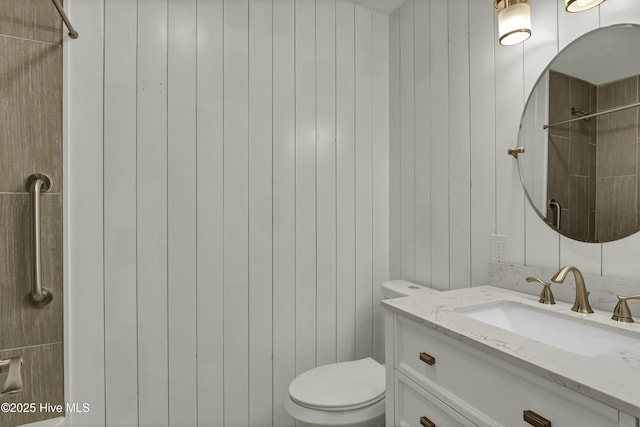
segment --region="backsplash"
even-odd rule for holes
[[[539,278],[548,282],[553,275],[559,271],[555,268],[517,265],[504,263],[489,262],[489,284],[494,286],[534,295],[539,295],[542,287],[535,283],[526,282],[525,277],[532,276]],[[589,297],[590,304],[594,308],[612,312],[617,302],[617,295],[631,295],[640,293],[640,281],[635,281],[612,278],[583,273],[584,278]],[[561,284],[552,284],[551,288],[556,300],[573,303],[575,299],[575,284],[573,275],[569,274],[566,281]],[[629,305],[634,316],[640,316],[640,304],[632,300]]]

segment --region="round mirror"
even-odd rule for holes
[[[538,80],[526,104],[521,121],[518,142],[526,151],[518,156],[518,167],[525,192],[534,209],[547,224],[562,234],[575,240],[598,243],[616,240],[634,233],[640,229],[640,26],[628,24],[601,28],[584,35],[568,46],[554,58]]]

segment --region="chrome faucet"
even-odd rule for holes
[[[576,298],[573,306],[570,310],[582,313],[594,313],[590,305],[588,298],[589,293],[586,289],[584,279],[580,271],[575,266],[565,266],[551,278],[551,282],[563,283],[568,273],[573,272],[575,280],[576,290]]]

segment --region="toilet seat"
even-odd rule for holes
[[[321,366],[306,372],[297,377],[289,386],[289,396],[294,403],[307,408],[324,411],[349,411],[371,406],[384,399],[385,387],[385,367],[371,358],[366,358],[355,361],[344,362]]]

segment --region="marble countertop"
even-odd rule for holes
[[[554,305],[544,305],[537,302],[539,297],[490,286],[482,286],[439,293],[434,295],[404,297],[382,301],[382,305],[386,308],[515,365],[629,414],[640,418],[640,344],[635,344],[617,351],[594,356],[585,356],[569,352],[522,336],[468,317],[461,313],[469,307],[502,301],[521,303],[538,309],[552,311],[584,321],[597,323],[609,328],[619,328],[632,335],[640,334],[640,323],[624,324],[610,320],[611,313],[599,310],[592,314],[579,314],[570,310],[572,305],[559,301]]]

